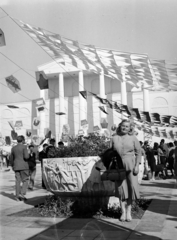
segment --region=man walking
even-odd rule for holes
[[[15,173],[16,185],[16,198],[15,196],[16,201],[25,200],[27,199],[25,197],[28,185],[29,175],[29,166],[27,161],[24,160],[27,160],[29,157],[29,153],[28,155],[27,147],[23,144],[24,140],[24,137],[22,136],[18,136],[17,138],[17,142],[18,144],[12,148],[10,159],[11,159],[11,166]],[[22,189],[20,185],[22,181]]]

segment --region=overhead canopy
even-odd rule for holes
[[[34,27],[21,21],[17,21],[21,28],[49,55],[55,61],[60,58],[64,64],[72,66],[79,70],[91,71],[99,74],[103,71],[105,75],[111,78],[116,79],[120,81],[125,81],[133,86],[138,87],[142,84],[152,90],[177,90],[177,64],[166,64],[164,60],[150,60],[148,56],[144,54],[127,53],[119,51],[99,48],[92,45],[88,45],[80,43],[77,41],[63,37],[58,34],[49,32],[43,29],[38,27]],[[46,85],[43,89],[48,87]]]

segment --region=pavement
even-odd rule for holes
[[[156,240],[160,239],[167,240],[177,240],[177,190],[174,179],[158,180],[153,182],[144,180],[140,186],[141,197],[153,199],[149,207],[141,219],[133,219],[132,222],[121,222],[117,219],[87,219],[65,218],[24,217],[18,217],[14,214],[31,208],[38,203],[43,202],[45,197],[52,194],[41,188],[41,170],[40,165],[38,165],[34,191],[27,193],[28,202],[16,202],[14,199],[14,193],[15,179],[13,171],[0,171],[0,239],[3,240],[70,240],[140,240]]]

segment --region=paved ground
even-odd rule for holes
[[[26,203],[14,201],[14,183],[15,185],[14,174],[12,171],[6,171],[0,172],[0,224],[1,222],[0,237],[1,240],[46,240],[104,240],[136,240],[140,239],[147,240],[156,240],[160,239],[173,240],[177,240],[177,189],[174,185],[175,181],[173,179],[163,180],[158,180],[154,182],[144,181],[140,187],[141,195],[147,198],[153,199],[153,201],[141,220],[136,219],[129,223],[122,223],[116,219],[97,220],[93,219],[77,219],[69,218],[65,219],[57,218],[16,217],[12,214],[33,207],[37,202],[42,201],[45,196],[51,194],[40,188],[41,184],[41,179],[40,166],[38,166],[35,188],[34,192],[28,192],[27,195],[28,200]]]

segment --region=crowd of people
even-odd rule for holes
[[[145,141],[144,144],[140,142],[142,149],[142,154],[144,157],[144,172],[147,176],[148,172],[150,172],[150,179],[153,181],[160,178],[164,179],[169,178],[176,178],[176,182],[177,180],[177,164],[175,164],[175,151],[177,156],[177,141],[171,142],[170,142],[166,144],[164,139],[161,139],[160,143],[155,142],[153,146],[149,145],[148,141]]]

